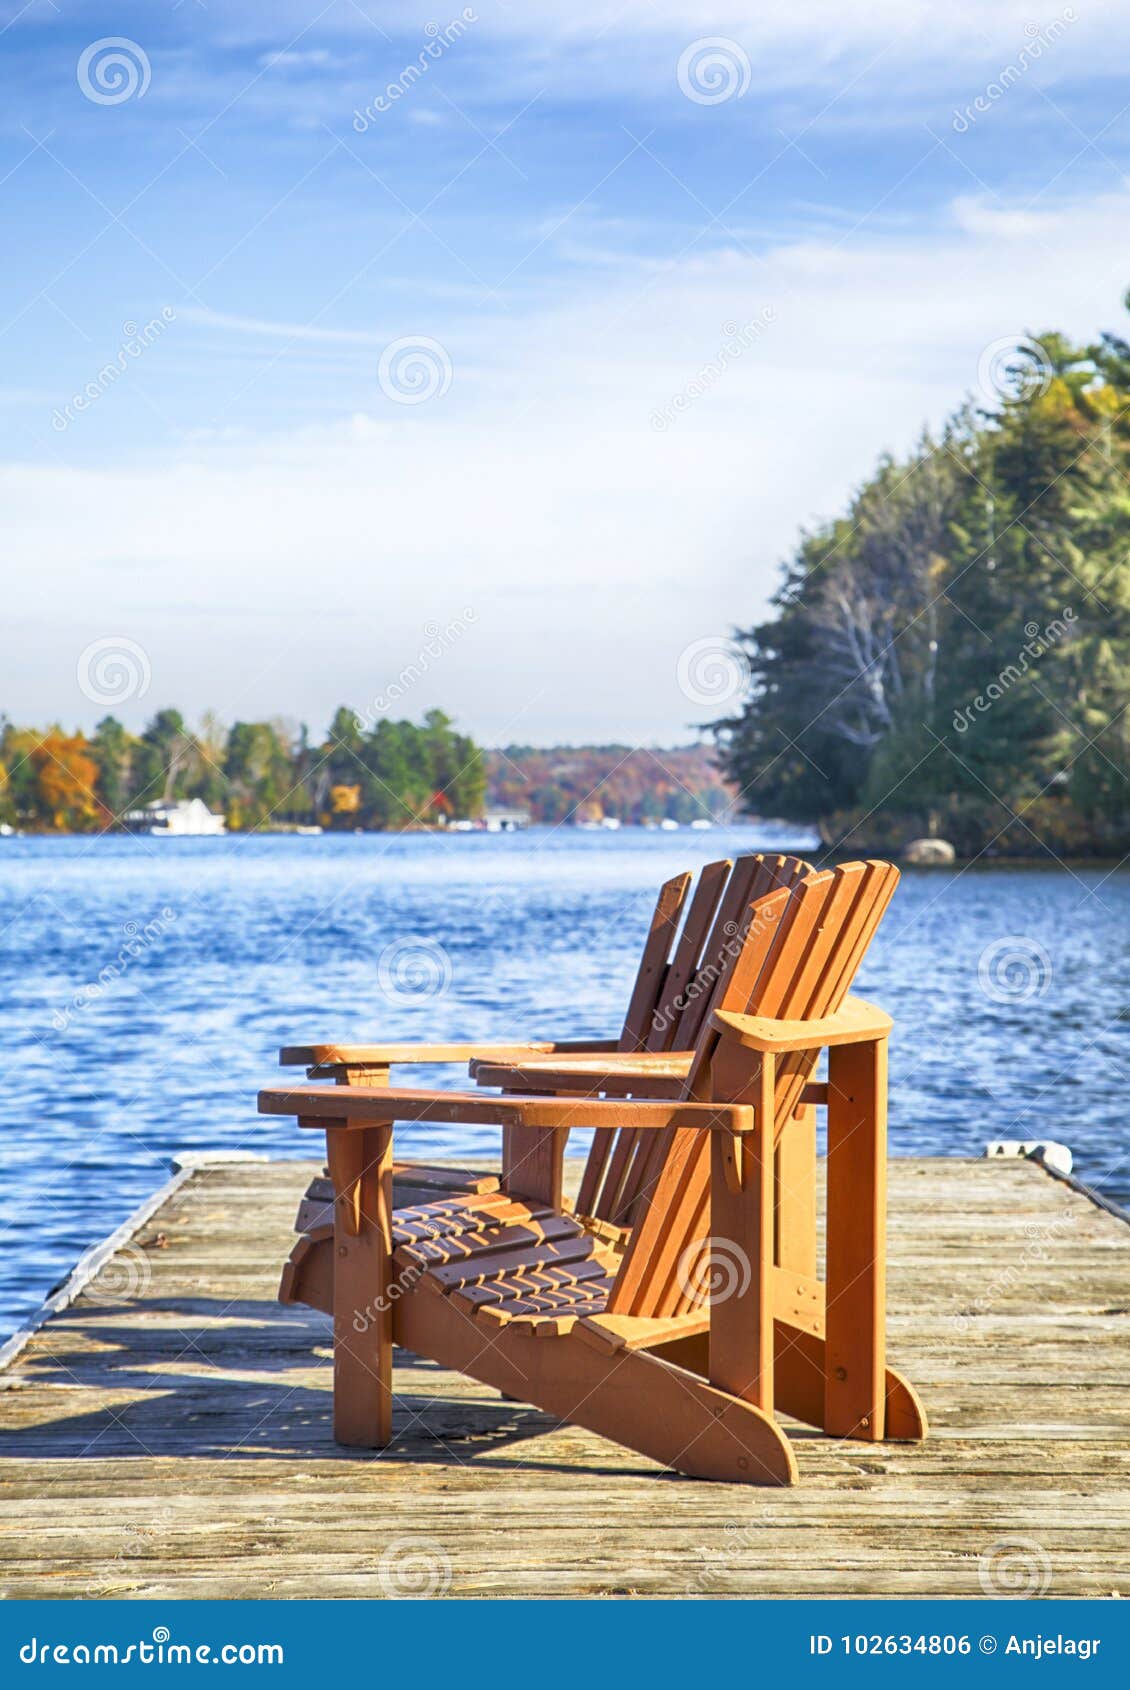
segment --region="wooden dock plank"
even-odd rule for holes
[[[681,1480],[602,1440],[398,1351],[393,1445],[379,1453],[337,1449],[330,1440],[330,1327],[325,1317],[274,1302],[278,1268],[290,1246],[296,1201],[316,1168],[305,1162],[201,1168],[177,1189],[71,1307],[49,1319],[0,1379],[0,1585],[4,1596],[380,1596],[396,1584],[398,1556],[419,1556],[437,1591],[459,1596],[980,1595],[985,1554],[1004,1537],[1026,1539],[1050,1595],[1130,1594],[1130,1295],[1126,1289],[1130,1229],[1033,1164],[942,1160],[891,1163],[890,1354],[923,1391],[933,1432],[924,1447],[840,1443],[796,1427],[801,1486],[773,1493]]]

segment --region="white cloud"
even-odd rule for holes
[[[239,334],[288,341],[304,341],[349,345],[383,345],[382,338],[367,331],[340,330],[324,328],[314,324],[304,324],[257,318],[219,312],[203,307],[181,306],[179,314],[184,320],[215,328],[230,330]]]
[[[1061,211],[1043,212],[1004,206],[984,198],[962,197],[954,203],[953,214],[958,226],[969,233],[1009,242],[1036,239],[1051,241],[1056,239],[1064,218]]]
[[[312,48],[314,49],[271,51],[261,54],[258,63],[265,68],[276,68],[284,70],[320,70],[333,68],[335,62],[331,54],[325,48]]]
[[[984,65],[988,74],[1013,62],[1036,28],[1052,29],[1052,43],[1034,74],[1038,80],[1066,73],[1070,64],[1084,62],[1093,71],[1096,49],[1106,57],[1127,37],[1128,15],[1122,0],[1094,0],[1069,6],[1055,0],[1042,12],[1026,0],[820,0],[752,6],[745,0],[714,0],[706,13],[699,0],[579,0],[565,7],[557,0],[478,0],[475,21],[461,45],[470,49],[496,39],[505,44],[506,58],[494,61],[501,78],[513,85],[523,63],[530,76],[551,78],[559,90],[571,83],[578,93],[628,92],[634,85],[655,88],[664,76],[673,84],[679,49],[704,36],[734,39],[750,57],[753,93],[830,85],[838,93],[861,68],[882,63],[891,73],[884,105],[895,105],[906,90],[897,77],[913,71],[916,88],[931,87]],[[390,35],[399,41],[417,35],[431,19],[445,23],[431,0],[393,0],[363,9],[347,1],[319,16],[319,27],[383,47]]]
[[[472,107],[517,105],[544,88],[561,101],[679,100],[675,69],[682,49],[705,36],[733,39],[750,60],[751,78],[744,109],[790,102],[827,104],[823,125],[885,127],[944,99],[972,100],[1031,43],[1031,30],[1054,28],[1057,35],[1025,78],[1041,86],[1108,64],[1114,77],[1130,36],[1130,14],[1121,0],[1076,0],[1074,7],[1054,0],[1042,12],[1025,0],[809,0],[752,6],[745,0],[713,0],[706,12],[697,0],[525,0],[477,0],[475,15],[444,56],[444,80]],[[335,124],[414,59],[431,39],[427,25],[445,27],[465,12],[456,0],[443,12],[430,0],[285,0],[262,4],[246,3],[200,19],[190,38],[162,50],[159,113],[196,105],[207,118],[229,101],[271,123]],[[119,25],[147,40],[145,9],[127,6]],[[69,15],[87,13],[93,29],[99,9],[92,0],[73,0]],[[250,51],[261,75],[249,85],[238,50]]]
[[[0,479],[12,555],[25,559],[29,624],[49,616],[56,635],[52,660],[16,635],[6,675],[9,704],[25,716],[84,715],[74,684],[74,655],[94,637],[120,633],[145,646],[153,665],[152,705],[169,700],[234,716],[286,710],[321,727],[338,701],[364,704],[419,646],[426,626],[474,609],[475,622],[403,707],[450,706],[481,736],[537,740],[556,735],[670,736],[710,715],[678,693],[675,664],[685,644],[758,617],[800,525],[836,511],[882,449],[905,450],[925,420],[935,423],[975,385],[980,350],[1005,336],[1057,327],[1082,338],[1117,322],[1126,266],[1108,232],[1125,225],[1130,198],[1124,191],[1032,219],[992,204],[958,201],[946,223],[912,245],[869,233],[780,246],[757,261],[732,251],[594,273],[571,303],[436,331],[455,362],[450,393],[416,408],[373,401],[361,415],[303,431],[215,436],[99,468],[8,463]],[[738,328],[771,306],[774,321],[714,378],[703,377]],[[208,313],[208,325],[250,338],[292,327]],[[658,433],[652,417],[699,385],[705,391]]]
[[[952,0],[941,6],[934,0],[805,0],[804,6],[778,3],[750,6],[747,0],[714,0],[705,13],[700,0],[577,0],[565,7],[556,0],[527,0],[519,7],[506,0],[476,0],[473,32],[496,34],[545,46],[566,42],[575,47],[633,37],[646,40],[728,35],[760,51],[791,50],[802,44],[812,59],[873,52],[877,46],[892,47],[899,57],[933,48],[976,57],[988,41],[1023,41],[1028,25],[1048,25],[1074,10],[1071,31],[1109,39],[1110,28],[1126,18],[1120,0],[1094,0],[1071,7],[1054,0],[1044,9],[1033,8],[1030,0]],[[261,31],[265,19],[272,20],[274,35],[296,33],[316,19],[319,28],[379,42],[417,35],[432,21],[443,24],[463,10],[454,0],[446,13],[429,0],[368,0],[364,7],[345,0],[327,9],[320,0],[295,0],[283,8],[275,2],[266,7],[247,6],[223,27],[230,38]]]

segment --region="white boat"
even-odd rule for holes
[[[154,800],[141,809],[127,813],[125,821],[133,830],[154,838],[214,836],[222,835],[227,831],[224,817],[212,811],[198,798],[177,800]]]

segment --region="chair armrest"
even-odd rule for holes
[[[745,1015],[721,1010],[713,1012],[712,1025],[724,1036],[751,1050],[776,1053],[816,1049],[886,1038],[893,1025],[891,1017],[875,1005],[859,997],[848,997],[840,1009],[830,1016],[801,1020]]]
[[[616,1052],[620,1050],[619,1042],[615,1039],[576,1039],[551,1042],[547,1048],[550,1053],[570,1057],[583,1056],[593,1052],[603,1054]]]
[[[530,1057],[560,1054],[571,1056],[617,1051],[616,1040],[573,1041],[524,1041],[489,1043],[458,1042],[414,1043],[391,1043],[367,1045],[322,1044],[282,1047],[279,1054],[279,1066],[298,1066],[317,1071],[309,1074],[311,1078],[338,1078],[345,1069],[384,1071],[395,1065],[465,1064],[478,1059],[499,1062],[520,1062]]]
[[[536,1127],[549,1129],[572,1126],[659,1130],[670,1127],[742,1133],[754,1130],[754,1110],[749,1105],[659,1101],[611,1100],[570,1097],[497,1097],[442,1091],[313,1085],[265,1089],[259,1093],[258,1107],[261,1114],[296,1116],[301,1127],[336,1129],[359,1129],[393,1120]]]
[[[567,1059],[556,1055],[532,1057],[517,1063],[500,1063],[491,1059],[476,1059],[469,1065],[471,1076],[481,1086],[512,1090],[556,1093],[572,1091],[587,1095],[677,1098],[682,1091],[693,1060],[693,1052],[620,1054],[589,1051]]]
[[[323,1044],[283,1047],[279,1054],[279,1066],[326,1067],[387,1067],[399,1064],[417,1064],[466,1063],[479,1056],[500,1061],[519,1061],[527,1057],[552,1054],[557,1047],[551,1042],[532,1042],[492,1043],[395,1043],[364,1045]]]

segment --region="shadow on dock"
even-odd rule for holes
[[[393,1443],[381,1452],[346,1449],[332,1442],[329,1325],[324,1317],[263,1301],[226,1302],[217,1297],[146,1298],[143,1313],[134,1302],[79,1307],[57,1318],[35,1356],[34,1378],[62,1413],[19,1426],[18,1391],[0,1430],[0,1460],[44,1461],[176,1454],[177,1460],[255,1459],[435,1461],[464,1465],[487,1453],[495,1460],[510,1446],[524,1446],[559,1424],[541,1411],[495,1397],[487,1402],[473,1385],[466,1394],[429,1395],[427,1375],[442,1375],[436,1364],[398,1350]],[[66,1413],[71,1391],[95,1396],[98,1406],[79,1414]],[[517,1465],[537,1470],[527,1453]]]

